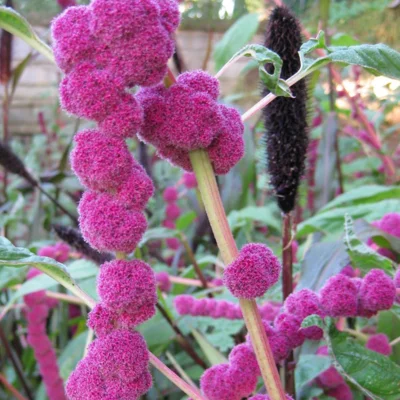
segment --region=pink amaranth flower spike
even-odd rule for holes
[[[375,225],[380,229],[387,233],[400,238],[400,213],[389,213],[385,215],[384,215],[382,219],[378,221],[376,221]]]
[[[319,292],[320,298],[320,303],[322,308],[327,315],[334,317],[349,317],[357,315],[357,303],[358,291],[357,287],[349,277],[341,273],[330,278]]]
[[[176,250],[179,249],[180,245],[180,242],[178,238],[167,238],[166,240],[166,244],[168,248],[172,250]]]
[[[143,110],[135,97],[129,94],[123,94],[121,101],[116,109],[103,120],[99,123],[99,128],[105,135],[123,139],[136,137],[135,136],[140,129],[143,119]]]
[[[331,366],[320,374],[317,378],[318,385],[325,389],[331,389],[339,386],[345,383],[343,378],[337,370],[332,366]],[[317,355],[325,356],[329,356],[328,348],[327,346],[323,346],[317,349]]]
[[[332,397],[337,400],[353,400],[353,395],[351,390],[349,386],[345,383],[335,388],[329,390],[325,393],[330,397]]]
[[[390,277],[386,275],[384,271],[377,269],[371,269],[362,281],[359,293],[359,305],[361,309],[375,313],[382,310],[386,310],[391,308],[396,297],[396,289],[394,284]]]
[[[285,301],[284,306],[284,310],[297,316],[303,321],[307,316],[314,314],[318,315],[323,316],[320,306],[318,296],[312,291],[308,289],[304,289],[297,292],[291,294]],[[309,327],[301,330],[305,337],[312,340],[318,340],[322,338],[323,332],[321,328],[317,327]]]
[[[166,188],[163,193],[163,199],[168,203],[173,203],[177,201],[178,197],[178,192],[175,186],[170,186]]]
[[[167,228],[172,230],[176,228],[176,226],[174,222],[175,221],[166,220],[162,222],[162,225]]]
[[[229,359],[230,365],[243,370],[248,370],[249,373],[255,376],[261,375],[261,373],[257,361],[255,354],[247,343],[243,343],[238,345],[233,348],[229,355]]]
[[[154,193],[154,187],[153,182],[144,169],[144,168],[132,159],[134,161],[131,173],[128,179],[118,189],[114,197],[129,210],[142,211],[145,209],[147,203]]]
[[[189,295],[178,295],[174,300],[174,305],[177,311],[180,315],[183,315],[190,314],[191,311],[196,299],[193,296]]]
[[[170,291],[172,284],[171,286],[171,282],[169,278],[169,274],[167,272],[163,271],[155,274],[156,282],[161,291],[164,292],[168,293]]]
[[[397,269],[397,270],[393,281],[395,285],[396,289],[400,289],[400,268]],[[396,298],[396,302],[399,303],[400,303],[400,294],[397,294]]]
[[[131,332],[124,330],[116,330],[107,335],[97,339],[89,346],[86,359],[90,361],[95,362],[105,380],[107,380],[117,375],[122,381],[134,380],[141,376],[148,368],[149,356],[145,340],[139,332]]]
[[[97,291],[104,306],[114,311],[132,308],[138,308],[150,304],[155,305],[157,301],[155,276],[153,271],[149,265],[139,260],[113,260],[102,265],[98,279]]]
[[[42,248],[38,250],[38,255],[52,258],[59,262],[63,263],[68,260],[69,256],[70,249],[68,245],[62,242],[54,244],[56,245],[42,247]],[[35,276],[41,274],[41,271],[34,269],[30,269],[27,275],[27,279],[33,278]]]
[[[287,358],[291,350],[290,342],[288,338],[283,334],[271,326],[270,322],[262,320],[269,342],[274,358],[275,362],[277,363]],[[251,344],[251,340],[249,335],[247,335],[246,338],[247,343]]]
[[[189,156],[189,154],[186,150],[182,150],[177,148],[173,146],[162,146],[158,147],[157,154],[160,158],[167,160],[172,164],[177,166],[187,171],[193,171],[193,170]]]
[[[101,337],[108,334],[116,328],[116,323],[115,318],[116,314],[111,310],[109,310],[101,304],[97,304],[90,312],[88,316],[87,324],[89,328],[94,330],[97,337]]]
[[[71,164],[73,170],[83,185],[92,190],[101,191],[112,191],[116,189],[129,179],[132,173],[133,159],[126,144],[123,140],[103,135],[99,130],[89,129],[80,132],[74,138],[76,145],[71,155]]]
[[[84,63],[79,65],[68,75],[63,79],[60,85],[60,99],[63,109],[69,113],[83,118],[90,119],[100,122],[106,118],[110,113],[114,111],[121,101],[123,93],[123,87],[115,80],[113,75],[104,70],[99,70],[92,64],[88,63]]]
[[[194,173],[186,172],[185,171],[182,177],[183,181],[183,182],[186,188],[191,189],[196,188],[197,186],[197,181],[196,177]]]
[[[271,400],[269,396],[267,395],[258,394],[256,395],[251,397],[247,400]],[[286,394],[286,400],[293,400],[293,397],[289,396],[291,395]]]
[[[127,2],[124,0],[114,0],[111,2],[108,0],[95,0],[91,2],[92,16],[90,23],[91,30],[94,35],[106,43],[115,43],[119,46],[122,38],[122,43],[128,39],[134,38],[147,26],[158,26],[160,18],[160,9],[157,1],[153,0],[134,0]]]
[[[257,377],[249,372],[248,370],[241,370],[228,364],[221,364],[219,365],[215,365],[204,372],[200,380],[200,385],[203,392],[208,400],[240,400],[244,397],[246,397],[254,391],[257,383]]]
[[[94,59],[96,50],[96,39],[90,33],[89,27],[90,13],[90,8],[86,6],[71,7],[55,19],[52,23],[52,34],[54,54],[58,66],[65,72],[70,72],[76,66],[85,61],[91,61]]]
[[[216,101],[218,99],[220,90],[219,85],[219,81],[215,78],[209,74],[202,70],[193,70],[195,71],[186,72],[178,76],[178,82],[183,85],[187,86],[191,89],[197,92],[209,94],[208,95]]]
[[[291,347],[294,348],[302,345],[305,339],[304,335],[300,328],[301,328],[301,319],[295,315],[286,313],[280,313],[275,319],[274,323],[274,327],[281,333],[286,336],[289,342]]]
[[[276,283],[279,277],[281,266],[279,261],[270,249],[266,246],[262,244],[251,243],[244,246],[241,250],[236,260],[225,268],[224,273],[224,282],[227,287],[234,296],[249,299],[261,296],[272,286]]]
[[[180,22],[180,16],[179,9],[177,6],[177,0],[163,0],[158,3],[160,8],[161,22],[163,26],[169,33],[173,33],[178,27]]]
[[[355,271],[351,265],[347,265],[342,269],[340,273],[345,275],[351,278],[354,278],[356,276]]]
[[[384,334],[380,333],[370,336],[366,344],[366,348],[368,348],[368,349],[384,355],[389,357],[392,353],[392,348],[389,341],[388,337]]]
[[[168,204],[165,211],[167,220],[175,221],[180,215],[181,214],[181,210],[177,204],[175,203],[172,203]]]
[[[145,216],[139,212],[126,210],[123,206],[110,195],[106,193],[97,193],[88,191],[83,195],[78,208],[80,216],[79,221],[82,234],[86,241],[94,248],[100,251],[119,251],[129,253],[134,250],[142,237],[147,227],[147,222]]]
[[[224,174],[228,173],[230,169],[238,163],[244,154],[244,144],[243,135],[244,127],[239,113],[235,109],[220,105],[220,111],[222,114],[221,130],[219,134],[208,149],[209,156],[216,174]]]

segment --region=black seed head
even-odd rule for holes
[[[294,98],[279,97],[263,109],[263,114],[266,133],[268,164],[268,169],[280,209],[285,213],[292,211],[295,206],[297,191],[300,180],[304,172],[306,155],[308,143],[307,110],[307,92],[306,83],[303,79],[291,87]],[[272,12],[267,25],[264,45],[278,54],[283,60],[281,78],[286,79],[295,74],[300,69],[300,61],[298,53],[302,43],[300,24],[291,12],[285,7],[277,7]],[[271,73],[274,67],[267,64],[266,69]],[[267,89],[263,88],[263,97],[269,93]]]
[[[101,253],[95,250],[88,245],[84,240],[80,232],[73,228],[66,226],[58,225],[54,224],[53,227],[55,231],[59,238],[79,252],[95,262],[100,265],[108,261],[110,261],[115,258],[112,254],[106,253]]]

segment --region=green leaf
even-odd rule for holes
[[[30,25],[27,20],[14,10],[14,9],[2,6],[0,9],[0,28],[1,28],[22,39],[29,45],[47,58],[52,62],[55,63],[54,55],[51,48],[37,36],[33,29]]]
[[[352,265],[365,271],[367,271],[373,268],[377,268],[385,270],[389,272],[393,272],[393,266],[392,261],[387,258],[382,256],[373,250],[359,239],[354,232],[353,220],[347,213],[345,216],[345,232],[344,241],[346,248],[346,250],[349,255]]]
[[[347,34],[338,32],[331,37],[331,45],[334,46],[351,46],[358,45],[361,43],[360,42],[351,36]]]
[[[280,221],[277,217],[276,208],[274,204],[272,204],[269,206],[260,207],[254,206],[249,206],[242,209],[238,211],[235,210],[228,214],[228,221],[231,228],[234,229],[243,226],[247,223],[256,221],[264,223],[265,225],[278,231],[281,230]]]
[[[226,32],[221,40],[216,44],[213,55],[215,63],[216,70],[220,70],[236,52],[248,43],[256,33],[259,25],[259,16],[255,13],[251,13],[243,16],[236,21]]]
[[[29,53],[14,69],[12,73],[12,80],[11,97],[13,97],[19,81],[22,75],[30,61],[32,59],[33,53]]]
[[[71,276],[66,267],[62,264],[50,258],[38,256],[28,250],[29,249],[15,247],[6,238],[0,238],[0,266],[14,267],[19,268],[28,266],[33,267],[38,269],[58,282],[73,293],[84,300],[89,306],[94,306],[94,301],[87,296],[79,287]]]
[[[185,231],[192,223],[196,218],[197,216],[196,212],[192,211],[189,212],[184,214],[179,217],[176,221],[176,229],[180,231]]]
[[[278,54],[261,45],[255,44],[249,44],[244,47],[235,54],[233,56],[223,67],[218,73],[220,75],[231,65],[237,61],[240,57],[249,57],[256,61],[258,64],[260,78],[269,91],[278,96],[293,97],[289,87],[284,80],[280,79],[280,75],[282,67],[282,60]],[[271,63],[274,67],[274,72],[270,73],[265,69],[265,65]]]
[[[308,316],[303,320],[303,321],[301,325],[302,328],[307,328],[311,327],[316,326],[322,329],[324,329],[324,323],[321,317],[315,314],[313,314]]]
[[[326,205],[324,207],[321,211],[324,211],[340,207],[356,205],[358,204],[375,203],[382,200],[389,199],[395,199],[400,197],[400,187],[396,186],[365,185],[367,186],[362,186],[344,193],[345,194],[340,195]]]
[[[366,395],[375,400],[394,400],[399,398],[400,392],[400,367],[383,355],[367,349],[344,333],[338,332],[332,323],[329,333],[325,335],[329,349],[335,368],[348,380]]]
[[[202,334],[195,329],[194,330],[193,328],[192,333],[195,339],[204,353],[211,365],[221,364],[222,363],[226,363],[227,359],[218,350],[212,346]]]
[[[162,227],[158,227],[160,228],[156,228],[148,229],[143,236],[143,237],[139,244],[139,247],[143,247],[147,242],[155,240],[164,239],[175,237],[180,233],[177,231]]]
[[[340,63],[346,65],[360,65],[374,75],[382,75],[396,79],[400,79],[400,53],[383,44],[370,45],[368,44],[349,46],[332,46],[328,48],[326,47],[324,34],[321,30],[316,38],[311,38],[308,42],[304,43],[300,49],[299,54],[301,62],[301,74],[305,76],[331,62],[336,63]],[[315,59],[307,58],[306,55],[317,49],[323,49],[327,51],[327,55]]]
[[[324,357],[312,354],[307,354],[305,355],[301,355],[296,365],[295,373],[296,393],[300,393],[302,390],[302,388],[313,380],[322,372],[330,367],[331,361],[328,357]]]

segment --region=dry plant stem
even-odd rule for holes
[[[13,365],[15,371],[24,389],[29,400],[34,400],[33,396],[25,378],[20,361],[17,357],[10,345],[6,335],[1,325],[0,326],[0,338],[4,348]]]
[[[8,381],[3,374],[0,374],[0,381],[7,390],[13,395],[15,399],[20,400],[26,400],[26,398],[21,395],[13,385],[9,382]]]
[[[198,277],[202,285],[205,289],[208,289],[208,284],[196,260],[195,256],[189,243],[184,233],[180,233],[180,238],[189,258]],[[209,297],[213,297],[211,293],[210,292]]]
[[[170,276],[169,278],[171,282],[178,284],[182,284],[188,286],[203,287],[202,281],[194,279],[177,277],[173,276]],[[217,287],[216,285],[209,283],[208,284],[208,288],[213,287]]]
[[[156,356],[149,352],[150,360],[150,364],[154,367],[184,392],[194,400],[208,400],[203,396],[201,395],[200,391],[187,383],[158,359]]]
[[[185,381],[189,384],[194,387],[196,387],[196,385],[194,383],[179,364],[169,351],[168,352],[167,350],[166,355],[168,359],[175,369]]]
[[[200,366],[204,369],[207,369],[207,364],[200,358],[187,338],[176,324],[170,317],[160,303],[157,303],[156,306],[159,311],[177,335],[177,339],[179,343],[185,352]]]
[[[223,260],[226,265],[234,261],[238,255],[238,250],[228,223],[216,181],[215,175],[207,153],[202,150],[197,150],[190,153],[190,158],[198,182],[198,186],[216,240]],[[271,400],[285,400],[285,395],[266,334],[255,300],[238,299],[239,301],[247,328],[251,338],[255,354],[261,371],[262,377]]]
[[[283,299],[285,300],[293,291],[293,276],[292,243],[292,217],[291,212],[287,214],[282,214],[282,257],[283,261],[282,282]],[[294,358],[293,352],[292,350],[289,356],[285,363],[284,375],[285,379],[285,389],[290,395],[295,396],[294,368],[288,368],[288,364],[293,364]]]

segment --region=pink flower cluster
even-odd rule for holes
[[[224,271],[224,283],[230,291],[235,297],[250,299],[262,296],[266,291],[278,281],[281,269],[280,263],[278,259],[268,247],[262,244],[250,243],[243,247],[235,261],[226,267]]]
[[[108,398],[137,399],[149,390],[152,384],[152,379],[148,369],[149,358],[146,343],[141,335],[133,330],[136,326],[151,318],[155,313],[155,305],[157,301],[155,276],[150,266],[139,260],[113,260],[102,265],[98,280],[97,289],[100,301],[89,314],[88,326],[95,331],[97,338],[90,346],[87,355],[78,365],[74,372],[70,376],[66,388],[69,399],[74,400],[92,399],[97,400]]]
[[[177,202],[179,195],[177,188],[174,186],[169,186],[164,190],[163,194],[163,198],[167,204],[165,211],[165,219],[163,222],[164,227],[173,230],[175,229],[175,222],[179,217],[181,213],[180,207],[178,206]],[[180,242],[178,238],[172,237],[174,238],[167,238],[166,241],[167,247],[172,250],[176,250],[180,247]]]
[[[46,246],[39,249],[37,254],[40,256],[49,257],[54,259],[57,261],[62,263],[68,260],[69,256],[70,249],[68,245],[64,243],[60,242],[50,246]]]
[[[233,320],[244,318],[239,305],[234,303],[223,300],[219,300],[208,298],[197,299],[189,295],[177,295],[174,300],[174,305],[177,311],[180,315],[205,316],[216,319],[223,318]],[[272,321],[277,315],[281,305],[272,302],[268,302],[259,307],[259,311],[262,319]]]
[[[45,291],[41,290],[36,292],[30,293],[23,297],[26,305],[25,313],[27,321],[27,341],[34,351],[35,356],[49,400],[61,400],[66,399],[63,386],[63,381],[60,375],[55,351],[49,338],[46,334],[46,321],[49,314],[49,310],[58,303],[47,297]],[[38,270],[34,269],[29,269],[26,279],[30,279],[42,273]],[[51,248],[60,248],[60,245],[43,248],[43,255],[49,256]],[[61,261],[62,256],[59,255],[57,260]]]
[[[141,140],[156,146],[159,156],[188,171],[192,170],[188,152],[198,149],[205,149],[208,153],[216,174],[225,174],[243,157],[244,149],[243,132],[244,128],[239,114],[236,110],[217,103],[219,92],[219,85],[217,80],[203,71],[198,70],[185,73],[179,76],[176,83],[167,89],[163,85],[142,89],[138,95],[144,111],[144,122],[140,131]]]
[[[167,272],[163,271],[155,274],[156,283],[161,291],[167,293],[171,290],[171,285],[172,287],[171,281]]]

